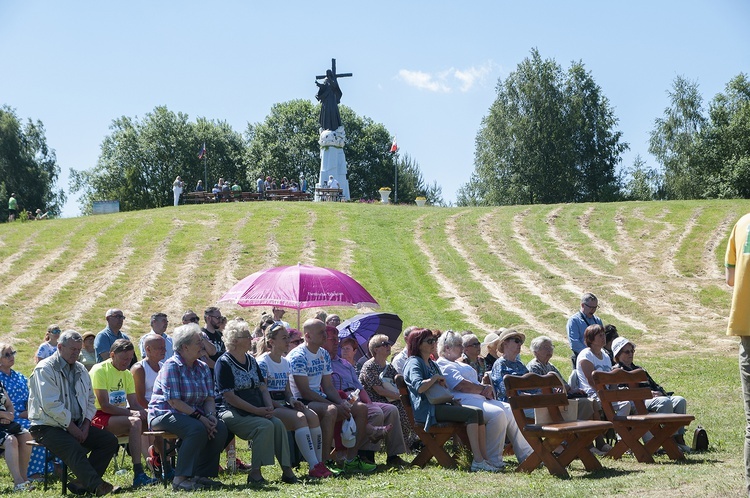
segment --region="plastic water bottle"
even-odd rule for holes
[[[227,470],[232,474],[236,472],[236,451],[235,442],[233,439],[228,446],[226,451],[227,457]]]

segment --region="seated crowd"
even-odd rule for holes
[[[267,484],[261,468],[279,462],[284,483],[299,482],[293,469],[301,459],[307,462],[309,478],[326,478],[344,472],[375,472],[375,455],[384,446],[386,466],[400,468],[410,465],[401,456],[422,446],[412,424],[425,429],[444,422],[463,422],[473,458],[470,471],[498,472],[506,466],[502,454],[508,442],[519,464],[534,452],[522,433],[508,405],[503,378],[508,375],[557,373],[569,397],[579,397],[578,420],[599,419],[600,405],[592,379],[593,372],[641,368],[632,363],[636,344],[618,336],[615,326],[604,327],[597,315],[598,302],[592,294],[582,296],[581,309],[567,323],[575,368],[569,384],[550,361],[555,347],[548,336],[535,337],[530,346],[534,358],[526,365],[519,358],[526,334],[510,328],[488,333],[482,342],[474,334],[409,327],[404,331],[405,348],[391,357],[392,340],[378,333],[361,345],[351,336],[339,340],[339,316],[320,313],[296,330],[283,320],[285,310],[275,307],[254,326],[240,318],[228,320],[217,307],[205,308],[202,328],[198,314],[189,309],[170,336],[165,313],[151,315],[151,329],[135,344],[121,331],[125,317],[120,309],[106,311],[107,326],[96,335],[50,326],[34,358],[36,365],[29,379],[13,369],[16,353],[10,344],[0,343],[0,444],[17,492],[30,489],[41,474],[55,470],[55,462],[45,462],[43,446],[68,466],[77,477],[67,484],[71,493],[105,495],[114,489],[102,476],[125,438],[132,462],[133,488],[155,485],[162,478],[170,480],[175,491],[219,488],[220,455],[227,450],[227,467],[248,471],[247,484],[255,487]],[[648,410],[661,413],[686,413],[686,399],[667,392],[648,376],[654,398],[647,401]],[[162,455],[162,438],[142,434],[150,429],[178,439],[175,468],[171,468],[170,455]],[[234,456],[235,438],[251,442],[252,460],[248,466]],[[432,404],[426,392],[436,385],[449,390],[451,402]],[[408,413],[393,381],[398,373],[404,377],[411,409]],[[611,449],[600,437],[589,450],[601,456]],[[673,436],[682,451],[687,451],[681,429]],[[622,415],[631,412],[629,401],[614,408]],[[29,451],[31,437],[40,445]],[[143,467],[144,456],[153,477]]]

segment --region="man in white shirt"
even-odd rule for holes
[[[165,341],[166,352],[164,358],[167,359],[173,355],[173,342],[171,337],[165,333],[169,323],[167,315],[161,312],[158,312],[151,315],[151,329],[150,333],[156,334],[162,337]],[[139,340],[139,347],[142,359],[146,357],[145,345],[144,340],[147,334],[146,334]]]

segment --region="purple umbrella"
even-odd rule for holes
[[[237,283],[224,295],[220,298],[218,302],[232,302],[244,307],[261,306],[274,306],[297,310],[299,327],[299,317],[301,309],[317,307],[362,307],[379,308],[377,301],[354,279],[343,273],[333,269],[298,264],[294,266],[282,266],[256,272]]]
[[[357,315],[341,323],[337,328],[339,331],[339,338],[353,337],[357,340],[359,353],[355,358],[370,357],[368,346],[369,341],[375,334],[383,334],[387,336],[390,342],[394,343],[401,334],[403,326],[403,322],[398,315],[390,313],[380,312],[372,312]]]

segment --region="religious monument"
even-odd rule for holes
[[[326,76],[316,76],[316,84],[318,88],[316,99],[321,102],[319,122],[320,128],[321,166],[318,186],[325,188],[332,184],[335,188],[336,182],[343,192],[343,199],[350,200],[348,181],[346,177],[347,165],[343,149],[346,138],[338,107],[342,94],[337,79],[341,77],[351,77],[352,73],[336,74],[336,60],[332,59],[331,69],[326,71]],[[317,194],[314,200],[320,200]],[[317,80],[323,80],[322,84]]]

